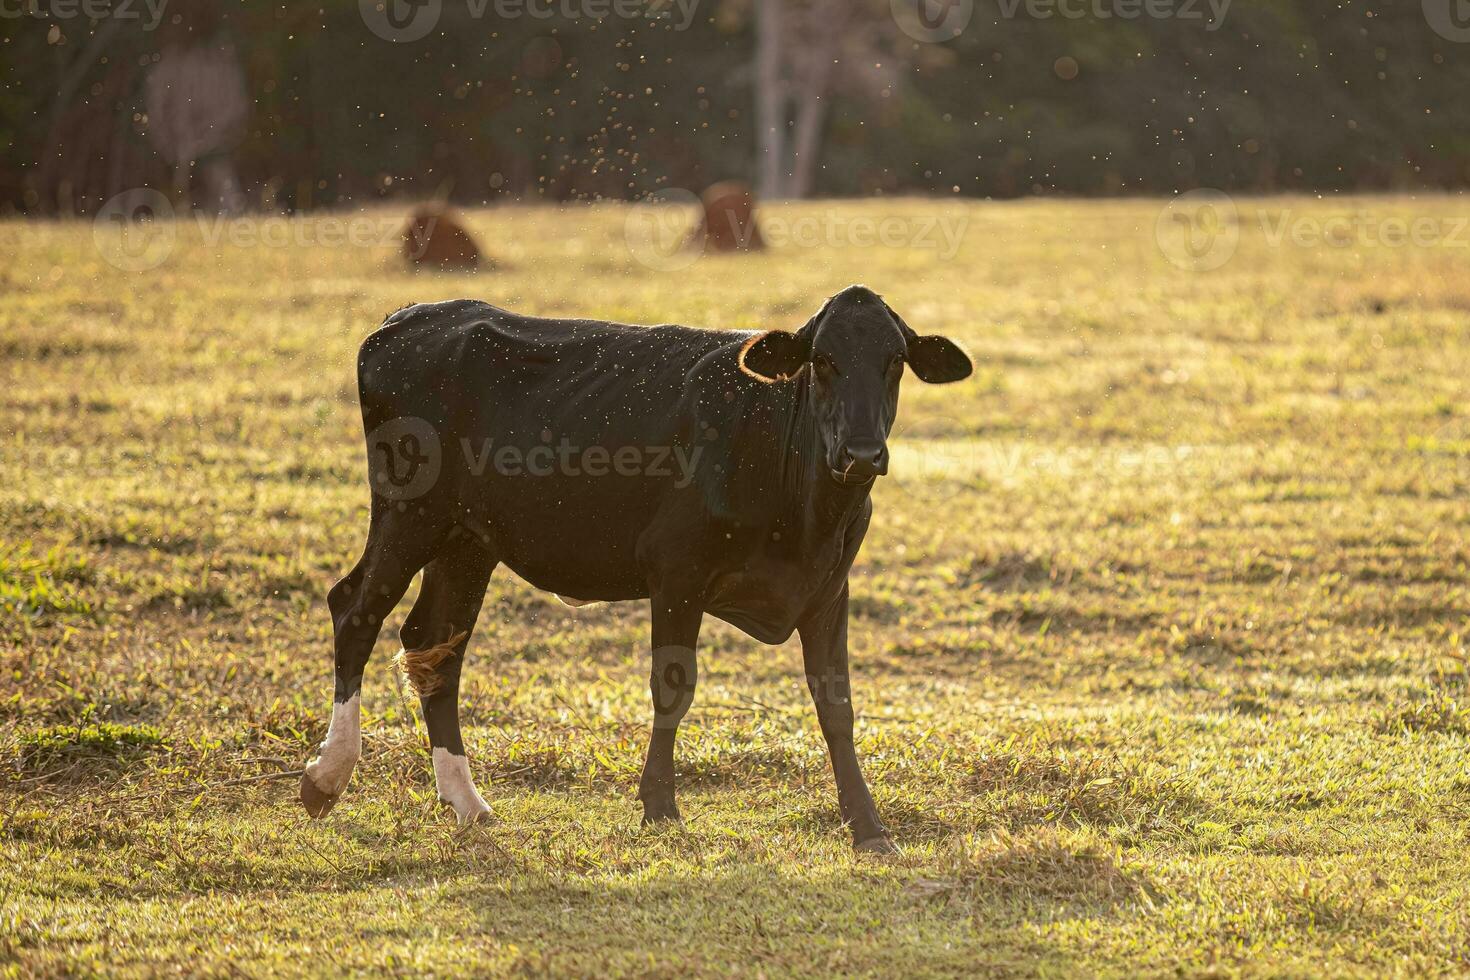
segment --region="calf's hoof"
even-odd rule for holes
[[[859,853],[883,855],[896,855],[900,853],[898,849],[886,834],[882,834],[854,843],[854,850]]]
[[[481,823],[488,823],[492,817],[492,812],[487,804],[481,800],[473,801],[462,808],[441,797],[440,802],[454,809],[458,825],[464,827]]]
[[[312,819],[319,819],[325,817],[332,809],[339,798],[340,794],[329,794],[320,789],[311,778],[310,774],[303,774],[300,785],[299,798],[302,805]]]

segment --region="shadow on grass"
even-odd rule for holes
[[[464,883],[455,897],[479,929],[528,949],[541,948],[532,966],[554,970],[572,965],[589,953],[608,964],[638,964],[646,973],[733,972],[908,975],[914,972],[999,976],[1069,971],[1070,961],[1027,927],[1028,916],[1051,921],[1064,904],[1030,906],[1017,900],[1005,910],[991,910],[968,899],[963,884],[934,890],[916,875],[801,861],[794,854],[786,860],[692,874],[682,873],[612,880],[545,877],[523,882],[480,880]],[[1109,907],[1096,904],[1092,915]],[[543,942],[553,932],[555,944]]]

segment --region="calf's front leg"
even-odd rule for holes
[[[696,603],[656,593],[651,599],[652,625],[652,658],[650,682],[654,716],[648,749],[638,794],[643,804],[643,825],[681,818],[675,799],[674,746],[678,726],[692,702],[697,680],[695,648],[702,619],[702,608]]]
[[[877,853],[897,853],[879,817],[856,758],[853,736],[854,721],[848,665],[847,645],[848,588],[845,582],[840,592],[828,606],[798,626],[808,687],[814,702],[820,727],[828,747],[837,789],[840,812],[844,823],[851,829],[856,850]]]

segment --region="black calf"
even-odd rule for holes
[[[916,335],[875,293],[856,285],[831,298],[799,332],[746,333],[523,317],[472,300],[416,306],[395,313],[362,345],[359,384],[374,495],[368,543],[361,561],[329,595],[336,633],[336,698],[329,736],[302,781],[302,802],[315,817],[327,813],[344,788],[359,754],[358,697],[363,669],[382,622],[420,569],[425,571],[421,593],[403,629],[401,663],[422,696],[440,794],[466,822],[490,812],[469,778],[456,712],[462,659],[492,570],[502,562],[527,581],[575,603],[649,598],[652,609],[651,693],[655,715],[640,790],[645,822],[676,818],[673,752],[677,728],[693,698],[697,677],[695,652],[702,616],[709,612],[769,644],[800,634],[809,686],[832,761],[842,815],[860,849],[892,850],[855,757],[847,647],[848,573],[870,521],[872,481],[885,472],[904,363],[922,380],[940,384],[969,376],[970,360],[945,337]]]

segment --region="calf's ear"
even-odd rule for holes
[[[916,375],[924,382],[938,384],[954,382],[969,377],[973,370],[971,361],[961,348],[949,339],[939,335],[914,336],[908,341],[906,359]]]
[[[809,353],[806,341],[796,334],[779,330],[773,330],[752,337],[742,346],[739,356],[739,364],[742,371],[762,381],[771,382],[783,380],[795,375],[807,362]]]

